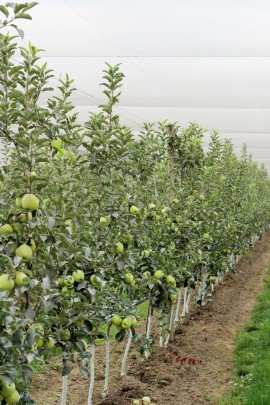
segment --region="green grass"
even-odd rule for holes
[[[265,282],[265,289],[259,298],[252,315],[252,320],[250,324],[246,325],[237,338],[235,353],[235,360],[236,374],[234,382],[234,388],[229,394],[219,401],[219,405],[270,405],[270,269],[269,274]]]
[[[49,366],[54,369],[54,364],[57,369],[57,363],[49,363],[49,359],[54,356],[60,356],[61,352],[61,350],[58,346],[58,348],[54,348],[50,350],[46,356],[43,356],[43,358],[44,362],[35,360],[31,363],[31,367],[33,368],[33,375],[41,374],[45,372],[48,366],[48,362],[49,364]],[[62,367],[62,362],[61,364],[61,369]]]

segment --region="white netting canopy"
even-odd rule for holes
[[[111,64],[122,63],[121,68],[125,75],[124,85],[118,110],[122,123],[138,131],[143,122],[162,121],[166,118],[170,121],[178,121],[181,126],[186,126],[190,121],[195,121],[210,131],[216,129],[224,136],[232,138],[237,152],[241,150],[242,143],[246,142],[250,153],[270,171],[270,57],[270,2],[266,0],[188,0],[113,0],[40,0],[39,5],[32,10],[33,22],[22,21],[20,25],[25,32],[24,45],[30,41],[39,48],[44,49],[43,56],[58,77],[67,72],[74,79],[77,90],[74,94],[73,99],[82,121],[86,121],[89,111],[95,111],[104,98],[99,84],[102,80],[102,70],[106,61]]]

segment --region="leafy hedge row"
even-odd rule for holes
[[[128,333],[128,343],[122,366],[123,375],[131,339],[136,338],[137,304],[149,300],[147,332],[140,340],[140,350],[149,358],[152,350],[151,324],[153,315],[157,314],[161,332],[160,345],[167,345],[179,320],[180,303],[183,317],[187,311],[191,292],[195,290],[198,304],[203,305],[214,286],[233,265],[235,255],[241,255],[254,242],[254,235],[261,235],[270,222],[270,183],[266,170],[254,163],[244,147],[240,158],[235,154],[230,140],[222,141],[216,132],[212,134],[209,150],[203,150],[203,131],[196,123],[183,130],[175,123],[145,124],[139,136],[135,137],[131,129],[122,126],[113,109],[120,95],[123,77],[119,65],[105,67],[103,89],[107,102],[100,106],[100,114],[89,114],[89,121],[81,126],[72,105],[73,83],[68,76],[59,82],[57,95],[49,96],[46,105],[39,106],[40,95],[52,90],[53,72],[39,60],[39,50],[30,44],[27,49],[21,49],[22,64],[14,62],[14,54],[18,47],[17,38],[8,34],[0,34],[0,132],[2,160],[0,174],[0,317],[0,375],[3,403],[10,401],[4,387],[14,382],[24,404],[33,403],[28,392],[32,372],[31,363],[34,359],[41,361],[53,345],[62,347],[63,365],[63,405],[66,400],[67,377],[75,361],[90,379],[88,404],[92,403],[94,384],[94,353],[96,339],[102,337],[105,325],[107,355],[104,397],[108,392],[109,354],[109,335],[112,324],[117,327],[116,339],[123,340]],[[7,17],[25,12],[35,4],[17,6],[11,3],[0,10]],[[14,396],[15,388],[11,386],[9,394]],[[184,293],[183,305],[181,301],[182,289]]]

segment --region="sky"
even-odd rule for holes
[[[210,131],[217,130],[224,137],[231,137],[238,153],[245,141],[251,154],[270,171],[270,0],[262,0],[119,0],[40,0],[39,5],[32,10],[33,21],[21,21],[20,25],[25,33],[24,45],[30,40],[37,47],[44,49],[43,57],[54,70],[57,78],[68,72],[75,81],[76,92],[73,97],[81,122],[87,120],[88,112],[97,110],[97,106],[104,98],[99,84],[102,80],[102,71],[105,62],[120,63],[125,76],[123,89],[118,110],[123,124],[139,131],[143,122],[168,120],[177,121],[183,127],[193,120]]]

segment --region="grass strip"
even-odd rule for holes
[[[235,360],[236,375],[234,381],[234,389],[217,403],[220,405],[270,405],[270,268],[265,283],[265,289],[260,295],[253,311],[251,323],[246,325],[236,339]]]

